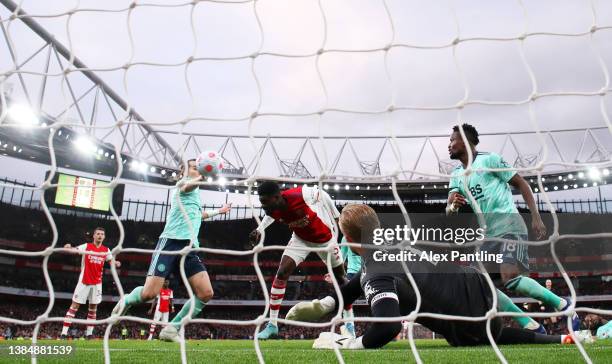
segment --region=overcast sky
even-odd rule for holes
[[[321,0],[322,10],[316,0],[261,0],[256,3],[223,3],[201,2],[195,6],[163,7],[138,6],[131,12],[77,12],[72,16],[41,17],[36,20],[67,46],[69,33],[73,52],[128,101],[148,122],[168,124],[154,127],[163,130],[180,130],[176,122],[186,118],[213,118],[217,121],[192,120],[182,132],[248,135],[248,121],[219,121],[232,118],[245,118],[257,111],[261,113],[312,113],[328,107],[356,111],[385,111],[389,106],[434,107],[452,106],[463,99],[467,87],[469,100],[516,102],[529,98],[533,85],[521,56],[521,51],[534,74],[538,93],[559,92],[594,92],[610,86],[596,54],[600,54],[608,71],[612,70],[612,29],[597,31],[594,36],[564,37],[541,35],[529,37],[524,41],[469,41],[441,49],[393,48],[387,52],[325,52],[317,62],[328,98],[318,77],[316,57],[283,57],[263,55],[254,58],[254,71],[262,89],[258,92],[251,66],[252,58],[219,61],[199,60],[189,65],[167,66],[133,65],[127,69],[107,70],[138,62],[169,64],[184,63],[188,57],[244,57],[260,51],[294,56],[315,54],[319,50],[368,50],[398,44],[427,47],[447,45],[455,38],[514,37],[525,32],[549,32],[572,33],[589,31],[594,22],[589,1],[524,1],[524,10],[516,1],[387,1],[391,21],[381,0]],[[460,111],[398,111],[374,115],[332,112],[306,117],[268,116],[255,118],[252,131],[256,134],[345,136],[424,135],[446,135],[458,119],[472,123],[482,132],[534,131],[527,105],[488,106],[471,105]],[[541,130],[605,126],[599,96],[556,96],[539,99],[534,106],[536,120]],[[39,16],[62,14],[74,8],[120,10],[129,7],[130,1],[22,1],[23,10]],[[5,22],[20,62],[44,43],[19,21]],[[61,77],[49,77],[43,111],[53,116],[69,104],[69,96],[61,91]],[[423,138],[400,140],[403,168],[413,168]],[[566,160],[573,161],[583,134],[566,132],[557,139]],[[597,26],[612,26],[612,1],[594,1]],[[374,160],[382,141],[363,140],[354,144],[361,160]],[[535,136],[517,138],[517,146],[523,154],[536,154],[542,149]],[[433,150],[427,148],[416,170],[427,173],[437,172],[438,166]],[[281,158],[294,158],[301,144],[291,141],[278,141],[276,146]],[[388,148],[381,157],[381,168],[384,174],[396,169],[398,162]],[[0,74],[14,67],[2,38],[0,38]],[[356,163],[348,153],[336,173],[359,175]],[[279,175],[270,151],[262,159],[261,174]],[[481,150],[499,151],[504,137],[483,137]],[[332,160],[341,146],[336,140],[314,145],[320,154],[323,147]],[[92,84],[76,73],[69,76],[76,93],[87,89]],[[447,158],[447,137],[433,138],[433,145],[442,160]],[[42,53],[23,68],[30,71],[42,72],[45,59]],[[36,95],[42,76],[24,75],[30,93]],[[236,141],[246,161],[254,155],[252,147],[247,139]],[[218,148],[223,138],[199,138],[200,145],[208,150]],[[612,138],[609,129],[595,133],[607,150],[612,150]],[[99,110],[99,125],[110,127],[116,122],[108,111]],[[4,85],[11,83],[16,100],[24,95],[14,75]],[[41,173],[34,167],[28,167],[25,179],[39,182]],[[316,176],[319,172],[309,151],[304,159],[307,168]],[[164,138],[177,147],[187,136],[164,134]],[[606,95],[603,102],[608,114],[612,116],[612,96]],[[147,0],[148,4],[179,4],[183,1]],[[517,154],[508,147],[504,154],[511,163]],[[58,73],[62,69],[52,61],[49,73]],[[549,161],[561,160],[551,149]],[[0,6],[0,16],[6,20],[8,12]],[[584,150],[579,159],[585,159],[593,149]],[[23,162],[3,159],[3,165]],[[68,116],[79,118],[73,108]]]

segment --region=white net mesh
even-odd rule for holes
[[[448,178],[450,170],[446,163],[435,164],[430,172],[418,167],[418,161],[407,169],[405,147],[397,136],[408,128],[399,121],[401,112],[445,113],[446,120],[465,120],[466,107],[476,105],[495,108],[520,107],[525,111],[527,122],[522,128],[534,134],[540,158],[525,157],[510,170],[536,173],[540,191],[545,191],[541,173],[548,167],[603,167],[611,165],[608,154],[594,163],[549,160],[550,144],[538,118],[538,102],[546,108],[546,99],[586,97],[592,114],[600,118],[604,133],[612,133],[608,108],[610,91],[609,62],[609,34],[612,30],[609,5],[592,0],[564,5],[587,20],[577,27],[565,27],[562,18],[547,28],[541,18],[529,16],[533,2],[469,6],[450,3],[430,9],[446,16],[447,23],[427,24],[412,13],[406,18],[398,1],[387,1],[351,3],[334,1],[302,2],[296,6],[313,5],[318,11],[303,13],[318,22],[320,28],[307,30],[318,35],[318,42],[307,38],[311,51],[296,51],[292,37],[299,39],[300,25],[290,24],[290,20],[266,26],[271,17],[291,11],[288,6],[270,1],[245,1],[133,2],[114,8],[95,8],[86,1],[78,1],[52,12],[43,6],[40,13],[29,9],[27,0],[20,4],[2,0],[9,14],[0,20],[7,45],[9,66],[0,73],[0,93],[2,100],[1,128],[17,128],[9,121],[7,91],[30,75],[58,81],[62,93],[53,96],[57,108],[70,111],[59,113],[53,124],[34,126],[50,131],[48,139],[51,173],[43,184],[28,189],[42,191],[59,186],[50,182],[57,171],[54,136],[64,126],[94,136],[121,131],[114,146],[116,176],[107,188],[113,189],[120,184],[162,189],[173,188],[122,178],[124,143],[130,136],[122,131],[131,126],[174,127],[176,146],[181,145],[175,156],[186,156],[189,137],[195,135],[190,128],[199,123],[231,122],[232,127],[248,131],[254,158],[247,171],[250,177],[237,183],[248,183],[248,204],[253,209],[252,190],[257,180],[323,184],[352,179],[388,183],[406,221],[410,225],[408,214],[397,191],[398,181],[420,177]],[[330,115],[341,120],[372,117],[385,128],[392,154],[392,163],[381,173],[370,176],[348,172],[335,173],[337,162],[328,157],[325,132]],[[258,131],[257,120],[304,120],[316,130],[322,158],[317,176],[311,178],[279,177],[266,172],[263,143],[254,137]],[[526,47],[538,48],[540,42],[582,41],[593,57],[584,77],[596,79],[585,87],[572,87],[572,77],[566,72],[558,83],[538,76],[549,71],[541,62],[531,63]],[[108,124],[82,123],[89,118],[78,107],[70,80],[88,71],[107,75],[124,88],[120,91],[128,102],[106,116]],[[23,22],[41,36],[40,31],[27,20],[36,20],[64,35],[68,60],[63,62],[57,57],[61,70],[36,71],[23,66],[28,60],[17,52],[17,43],[27,41],[15,36]],[[138,90],[131,88],[130,81],[141,82],[147,77],[139,72],[144,68],[152,68],[156,77],[168,77],[182,85],[190,101],[180,105],[181,116],[171,120],[164,116],[144,118],[134,111],[144,104]],[[256,95],[255,103],[217,106],[201,101],[198,88],[210,80],[193,70],[219,64],[230,65],[237,62],[247,63],[249,71],[236,76],[239,87],[251,87]],[[479,75],[469,58],[462,64],[460,48],[489,45],[488,55],[495,54],[495,45],[507,43],[516,46],[513,64],[522,70],[523,82],[519,91],[506,99],[493,91],[504,89],[505,78],[495,78],[494,87],[488,89],[483,80],[505,72],[503,68]],[[111,38],[115,46],[128,51],[129,57],[110,66],[87,67],[76,58],[86,34],[76,33],[84,21],[116,17],[125,21],[125,29],[105,29],[113,34],[96,40],[102,42]],[[185,275],[184,262],[186,254],[191,251],[240,256],[253,254],[254,267],[265,298],[266,306],[260,317],[252,321],[207,319],[183,319],[184,324],[256,325],[256,334],[267,321],[270,298],[257,258],[262,251],[285,249],[282,245],[264,246],[260,244],[250,251],[189,248],[169,254],[181,255],[181,277],[191,299],[193,293]],[[25,321],[9,317],[0,317],[1,322],[34,325],[33,340],[35,344],[41,323],[65,321],[65,317],[49,317],[55,298],[47,264],[51,255],[65,250],[57,245],[57,228],[47,205],[42,197],[41,204],[55,235],[51,245],[42,252],[29,252],[1,249],[0,253],[17,256],[42,256],[44,275],[50,298],[47,310],[34,321]],[[575,307],[576,292],[555,251],[555,243],[564,238],[598,239],[612,234],[559,235],[557,216],[547,194],[542,193],[554,221],[553,234],[545,241],[524,243],[530,245],[549,245],[552,256],[570,290],[573,304],[565,312],[528,314],[533,317],[564,316],[575,311],[612,314],[608,311]],[[227,20],[247,24],[241,33],[231,33],[224,39],[215,39],[201,29],[200,19],[204,6],[210,23],[228,27],[236,24],[217,24],[212,20],[218,7],[242,7],[241,17]],[[420,298],[419,293],[416,309],[404,318],[383,318],[355,317],[356,322],[408,320],[411,350],[417,362],[421,362],[413,337],[414,321],[419,317],[475,321],[516,314],[500,313],[494,308],[483,317],[462,317],[419,312]],[[356,85],[350,78],[329,80],[330,73],[357,72],[371,65],[359,58],[374,54],[383,70],[372,76],[386,85],[386,93],[369,92],[368,84]],[[418,67],[420,51],[441,56],[424,77],[406,77],[393,54],[407,52],[416,59],[401,67]],[[189,35],[179,39],[164,36],[164,27],[151,34],[140,29],[141,17],[164,21],[173,16],[181,17],[177,25]],[[262,73],[285,72],[292,75],[310,72],[313,76],[274,82],[279,89],[307,87],[319,90],[300,100],[299,92],[273,93]],[[114,324],[121,320],[152,323],[147,319],[130,316],[118,317],[112,316],[94,322],[108,325],[104,337],[105,362],[110,363],[109,338]],[[339,16],[354,17],[358,5],[374,11],[368,21],[343,29]],[[124,232],[122,223],[111,204],[112,213],[121,236],[112,254],[127,253],[152,254],[150,249],[123,248]],[[461,15],[492,26],[494,36],[474,34],[479,28],[459,21]],[[426,42],[420,43],[405,34],[425,31],[417,26],[439,27]],[[523,20],[520,27],[491,16],[495,12],[509,12]],[[159,164],[171,164],[167,146],[158,141],[150,150],[163,150]],[[439,92],[448,78],[454,78],[460,88],[443,95]],[[125,293],[115,267],[111,265],[113,278],[122,299]],[[488,335],[499,361],[507,362],[492,338],[489,325]],[[246,52],[240,48],[240,41],[246,39],[257,45]],[[286,53],[263,47],[268,42],[288,48]],[[32,95],[22,95],[33,105],[42,108],[42,94],[37,102]],[[352,102],[341,96],[350,88],[359,88],[361,93],[351,94]],[[254,349],[260,362],[265,362],[259,343],[255,338]],[[143,48],[157,48],[162,49],[148,60]],[[283,97],[278,110],[270,106],[269,98]],[[331,321],[332,330],[343,321],[339,311]],[[331,323],[298,323],[304,326],[325,328]],[[186,346],[182,340],[180,348],[182,362],[187,363]],[[578,342],[577,347],[587,363],[591,359]],[[113,92],[111,88],[98,85],[105,97]],[[417,293],[416,285],[405,264],[406,273]],[[336,348],[337,361],[344,363],[343,354]],[[274,68],[284,62],[297,68]],[[170,53],[162,51],[171,42],[175,43]],[[406,93],[406,88],[416,88],[423,93]],[[260,63],[271,62],[272,66],[259,70]],[[469,196],[476,211],[480,211],[478,202]],[[340,66],[330,67],[325,62],[339,62]],[[353,34],[348,39],[341,36],[343,31]],[[109,47],[99,52],[112,53],[114,48]],[[87,320],[71,319],[75,323],[85,324]],[[215,54],[215,45],[226,51]],[[453,36],[435,38],[445,32]],[[435,74],[447,70],[439,80]],[[63,52],[57,43],[52,50]],[[334,279],[334,288],[339,294],[339,286]],[[449,123],[438,129],[446,132]],[[297,324],[280,319],[281,324]],[[548,3],[549,8],[556,8],[558,4]],[[474,172],[469,165],[465,173]]]

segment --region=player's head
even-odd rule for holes
[[[281,191],[277,183],[271,181],[267,181],[259,184],[257,191],[262,208],[267,214],[275,210],[283,209],[286,207],[286,203],[285,199],[281,196]]]
[[[339,227],[348,242],[371,244],[374,233],[374,229],[380,228],[380,222],[376,213],[370,206],[362,204],[350,204],[343,207],[339,220]],[[361,255],[360,249],[351,246],[351,250],[357,254]]]
[[[453,131],[450,137],[450,142],[448,148],[449,154],[451,159],[458,159],[466,153],[468,147],[473,148],[479,144],[479,135],[475,127],[469,124],[465,123],[461,125],[462,127],[469,145],[466,146],[462,138],[460,129],[458,125],[453,126]]]
[[[584,317],[583,321],[585,328],[592,331],[596,331],[599,327],[605,324],[606,322],[601,316],[594,314],[588,314]]]
[[[197,169],[196,160],[197,159],[188,159],[187,164],[188,168],[186,173],[184,172],[185,166],[184,162],[179,165],[179,171],[178,178],[181,179],[186,176],[188,176],[192,178],[197,178],[200,174]]]
[[[549,291],[552,287],[552,281],[549,279],[548,278],[545,282],[545,286]]]
[[[96,244],[100,244],[104,241],[105,237],[105,229],[102,227],[96,227],[93,232],[93,242]]]
[[[167,289],[169,286],[170,282],[168,279],[164,280],[163,287],[163,288]]]

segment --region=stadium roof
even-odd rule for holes
[[[521,33],[524,19],[508,4],[479,8],[493,19],[503,13],[505,23],[496,28],[485,18],[480,29],[467,21],[475,15],[470,4],[456,9],[461,37],[443,25],[448,11],[431,5],[421,5],[436,25],[426,34],[407,32],[403,25],[428,27],[425,20],[403,19],[406,4],[394,4],[389,9],[395,27],[391,44],[385,29],[390,17],[372,4],[352,8],[323,8],[323,15],[328,25],[324,47],[316,46],[314,54],[296,51],[300,44],[309,50],[321,35],[320,11],[300,2],[292,9],[259,4],[254,15],[239,4],[201,4],[158,7],[155,3],[137,6],[130,14],[129,6],[88,11],[85,3],[75,10],[63,2],[22,4],[33,16],[27,18],[12,0],[0,0],[7,9],[0,9],[2,32],[0,50],[6,50],[0,64],[6,78],[2,83],[4,125],[0,131],[0,141],[12,141],[3,154],[49,163],[48,130],[52,126],[66,138],[54,137],[58,165],[95,173],[115,175],[117,166],[110,158],[116,145],[127,164],[125,178],[145,179],[162,184],[182,155],[191,156],[208,149],[220,149],[232,168],[230,176],[236,178],[252,175],[283,178],[289,181],[320,178],[353,183],[370,180],[378,182],[401,169],[398,180],[411,182],[413,187],[443,183],[453,165],[446,155],[447,136],[455,120],[468,120],[482,132],[481,149],[500,153],[516,168],[530,168],[545,161],[544,174],[557,176],[587,169],[589,164],[604,168],[609,164],[612,136],[609,118],[610,90],[602,71],[612,68],[612,58],[603,43],[612,37],[605,29],[593,36],[570,36],[588,25],[585,9],[560,7],[552,17],[539,17],[548,10],[532,4],[526,5],[531,33]],[[361,42],[338,28],[343,10],[353,26],[364,25],[363,11],[370,11],[372,33]],[[288,22],[300,10],[311,34],[293,35],[298,45],[273,38],[280,28],[293,29]],[[11,126],[11,107],[28,108],[46,128],[17,129]],[[74,154],[74,142],[88,135],[93,159]],[[239,45],[234,42],[253,26],[252,20],[263,20],[265,25]],[[523,53],[538,87],[534,92],[519,56]],[[234,27],[214,20],[209,27],[201,25],[213,15],[238,24]],[[503,41],[503,36],[528,34],[525,41]],[[552,70],[550,54],[562,55],[565,51],[575,57],[553,59],[557,68]],[[192,11],[195,23],[182,24],[178,21]],[[544,38],[532,32],[554,29],[556,33]],[[485,35],[487,47],[469,37]],[[449,36],[462,40],[459,45],[443,41]],[[460,79],[452,66],[453,61],[461,65]],[[224,41],[210,38],[226,30]],[[283,14],[286,19],[274,22],[272,14]],[[573,77],[569,70],[577,71],[581,77]],[[375,48],[380,42],[393,46]],[[189,53],[187,45],[199,46]],[[563,23],[570,14],[573,22]],[[256,47],[247,52],[247,43]]]

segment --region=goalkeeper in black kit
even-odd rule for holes
[[[402,329],[399,317],[410,314],[416,307],[417,296],[400,262],[375,261],[373,252],[385,247],[379,246],[374,249],[350,247],[353,251],[361,256],[363,261],[362,273],[340,287],[344,304],[349,306],[364,293],[373,317],[398,317],[397,322],[373,322],[363,336],[356,338],[333,335],[321,336],[315,343],[315,347],[330,348],[336,345],[346,349],[357,349],[380,348],[394,339]],[[444,262],[413,261],[405,262],[415,281],[421,296],[421,306],[418,312],[483,318],[492,306],[492,292],[484,276],[473,268]],[[441,335],[453,346],[469,346],[490,344],[486,331],[487,320],[471,321],[418,317],[416,322]],[[352,243],[371,244],[374,229],[380,228],[380,222],[374,210],[366,205],[348,205],[343,208],[339,223],[343,235]],[[591,339],[578,335],[574,337],[567,335],[543,335],[524,329],[502,327],[502,317],[496,317],[491,320],[491,332],[497,344],[574,343],[575,339],[587,341]],[[286,319],[301,321],[316,321],[338,310],[338,300],[335,294],[319,300],[299,303],[288,312]]]

